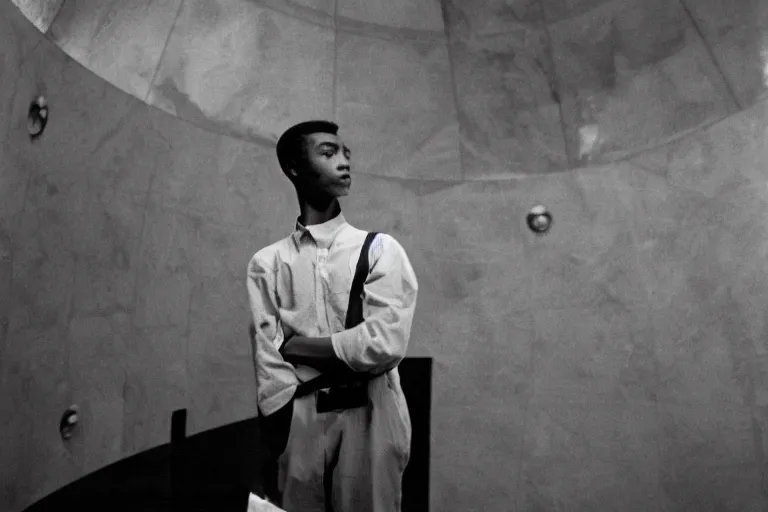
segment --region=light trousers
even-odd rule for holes
[[[338,411],[320,413],[316,411],[317,392],[295,399],[286,449],[278,459],[278,488],[282,496],[282,508],[290,512],[401,512],[402,477],[410,456],[411,426],[408,410],[399,382],[399,375],[395,372],[380,375],[368,383],[369,402],[367,406]]]

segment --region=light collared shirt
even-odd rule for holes
[[[355,371],[375,373],[388,372],[394,383],[400,386],[396,366],[406,356],[418,290],[417,279],[403,247],[391,235],[380,233],[375,237],[369,251],[369,273],[364,283],[363,315],[364,322],[350,329],[344,329],[350,290],[358,259],[367,233],[348,224],[341,211],[336,217],[322,224],[303,226],[297,218],[295,231],[289,236],[260,250],[252,257],[247,270],[247,287],[254,326],[254,360],[256,372],[258,404],[261,414],[268,416],[288,403],[293,396],[299,382],[305,382],[319,375],[316,369],[302,365],[295,366],[285,361],[279,351],[283,342],[295,334],[308,337],[331,337],[333,349],[337,357]]]

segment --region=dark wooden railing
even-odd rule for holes
[[[173,411],[170,442],[107,466],[55,492],[27,508],[26,512],[60,511],[161,512],[246,512],[249,490],[260,463],[257,419],[253,418],[186,437],[186,410]],[[432,358],[406,358],[400,365],[401,382],[408,403],[413,429],[411,458],[403,481],[403,512],[427,512],[429,508],[429,473]]]

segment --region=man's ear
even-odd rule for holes
[[[294,154],[290,159],[288,166],[288,174],[291,180],[293,181],[298,178],[298,165],[299,163]]]

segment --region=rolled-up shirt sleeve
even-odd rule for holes
[[[280,319],[275,287],[275,277],[273,271],[255,256],[249,263],[247,273],[247,287],[253,324],[251,331],[252,336],[254,364],[256,372],[257,395],[259,411],[265,416],[272,414],[288,403],[293,396],[298,382],[293,365],[284,360],[278,350],[285,339]]]
[[[332,335],[331,339],[334,351],[337,357],[355,371],[362,372],[380,373],[394,368],[406,356],[418,292],[418,285],[416,276],[404,249],[392,236],[381,234],[382,249],[379,257],[371,263],[370,272],[364,284],[363,323]]]

